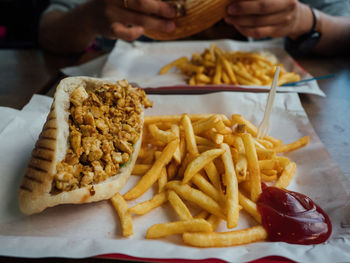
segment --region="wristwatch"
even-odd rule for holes
[[[318,26],[318,15],[317,11],[310,7],[313,17],[313,22],[311,30],[307,33],[304,34],[297,38],[298,39],[293,40],[289,38],[286,39],[285,46],[286,50],[292,54],[299,55],[305,55],[310,53],[313,47],[317,44],[321,37],[321,33]]]

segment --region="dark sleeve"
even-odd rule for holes
[[[311,6],[327,14],[335,16],[345,16],[349,17],[350,15],[350,1],[348,0],[303,0],[299,1],[302,2]]]
[[[51,11],[61,11],[65,12],[70,10],[81,4],[85,3],[87,1],[85,0],[51,0],[50,3],[50,4],[46,10],[45,9],[44,14]]]

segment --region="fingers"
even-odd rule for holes
[[[260,39],[268,37],[284,37],[285,35],[284,30],[283,32],[283,27],[277,26],[279,27],[273,26],[265,26],[263,27],[236,27],[237,30],[243,35],[247,37],[251,37],[256,39]]]
[[[176,14],[176,12],[174,8],[167,4],[161,1],[153,0],[128,0],[128,9],[131,9],[139,12],[144,14],[148,14],[160,17],[169,18],[169,19],[174,18],[175,18]]]
[[[287,10],[285,11],[276,13],[268,15],[246,15],[230,16],[225,19],[228,24],[232,24],[236,26],[243,27],[263,27],[277,25],[286,25],[292,22],[295,18],[294,13],[290,11],[292,10]]]
[[[258,39],[268,37],[282,37],[288,35],[293,30],[297,19],[298,1],[296,0],[234,0],[227,9],[228,15],[225,19],[227,23],[232,25],[242,34],[247,37],[252,37]]]
[[[141,36],[144,32],[143,28],[138,26],[130,27],[121,23],[120,23],[117,22],[113,23],[111,27],[112,33],[111,38],[116,39],[121,39],[127,41],[131,41],[135,40]]]
[[[238,0],[234,1],[228,6],[227,11],[229,15],[263,15],[272,14],[285,11],[286,10],[295,8],[298,3],[298,0]]]
[[[153,16],[150,16],[146,14],[137,13],[129,10],[130,9],[125,9],[118,13],[120,14],[116,14],[118,21],[124,23],[122,24],[144,27],[142,28],[157,30],[165,32],[170,32],[174,30],[175,30],[175,23],[172,21]],[[137,0],[132,0],[135,1]]]

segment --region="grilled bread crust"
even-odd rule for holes
[[[176,29],[170,33],[162,32],[155,30],[151,30],[145,29],[145,35],[150,38],[158,40],[173,40],[187,37],[200,32],[207,29],[220,20],[225,17],[226,13],[226,8],[230,1],[231,0],[185,0],[184,3],[185,16],[179,16],[174,19],[176,25]]]
[[[76,87],[82,86],[87,90],[93,90],[107,83],[111,84],[111,82],[99,79],[86,77],[70,77],[61,81],[56,90],[55,97],[45,123],[33,150],[19,190],[19,206],[21,211],[25,214],[31,214],[38,213],[49,207],[52,207],[61,204],[78,204],[92,202],[109,199],[123,187],[127,181],[130,175],[136,160],[141,145],[142,135],[134,146],[134,151],[129,162],[120,169],[117,174],[100,183],[83,187],[69,191],[65,191],[55,194],[51,193],[57,163],[64,159],[69,145],[68,141],[69,131],[68,121],[69,115],[68,111],[70,103],[69,99],[70,95]]]

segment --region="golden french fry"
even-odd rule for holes
[[[225,218],[225,215],[224,215],[220,206],[217,202],[207,195],[205,194],[201,191],[191,187],[187,184],[183,184],[179,181],[172,181],[167,183],[167,188],[173,190],[180,196],[184,199],[192,202],[198,205],[198,206],[212,214],[216,215],[222,218]]]
[[[177,174],[178,169],[179,167],[177,163],[176,163],[173,159],[167,167],[167,172],[168,180],[172,180]]]
[[[205,219],[209,216],[209,212],[205,210],[202,210],[202,211],[195,215],[194,218],[200,219],[199,218]]]
[[[265,229],[261,226],[255,226],[246,229],[226,232],[221,232],[199,233],[191,233],[187,232],[182,235],[184,243],[191,246],[200,247],[222,247],[240,245],[265,240],[267,237],[267,233]]]
[[[258,160],[265,160],[272,159],[276,156],[276,152],[272,150],[266,149],[256,148],[256,152],[258,157]]]
[[[256,202],[258,198],[262,191],[261,188],[260,170],[257,156],[254,143],[252,138],[250,134],[249,133],[245,133],[241,135],[242,137],[245,148],[246,155],[248,163],[248,167],[250,182],[251,188],[250,195],[250,199],[255,202]]]
[[[257,142],[263,146],[268,149],[274,148],[274,146],[272,142],[264,139],[257,139]]]
[[[186,145],[187,149],[191,154],[195,155],[199,153],[198,150],[196,143],[195,137],[191,121],[189,117],[185,114],[182,119],[182,124],[184,128],[185,133]]]
[[[222,143],[224,139],[224,135],[220,134],[216,132],[212,129],[205,131],[202,135],[206,138],[210,140],[216,144],[220,144]]]
[[[199,155],[195,154],[197,155],[192,155],[192,154],[188,152],[185,157],[183,161],[182,162],[177,174],[177,178],[179,179],[183,178],[185,170],[190,162],[191,162]]]
[[[205,171],[209,179],[215,188],[221,192],[222,192],[221,182],[220,180],[220,176],[215,166],[214,162],[209,162],[204,168]]]
[[[125,194],[124,193],[124,198],[127,200],[134,199],[140,196],[145,192],[156,182],[159,177],[161,173],[162,168],[169,163],[172,157],[176,150],[179,143],[179,139],[177,139],[167,144],[163,151],[159,157],[155,162],[149,171],[140,179],[136,185]]]
[[[258,161],[260,169],[260,170],[275,169],[277,168],[277,162],[279,161],[272,159],[268,159],[270,160],[260,160]]]
[[[255,203],[252,201],[239,191],[238,195],[239,199],[239,203],[247,213],[251,215],[257,222],[261,224],[261,216],[257,209],[256,203]]]
[[[224,195],[223,197],[222,193],[206,180],[201,174],[198,173],[193,176],[192,181],[201,191],[209,196],[213,199],[220,204],[224,204],[225,202]]]
[[[223,66],[223,68],[226,72],[232,84],[238,84],[238,82],[235,74],[230,63],[223,57],[221,57],[221,62]]]
[[[275,174],[266,174],[266,170],[262,170],[264,171],[261,171],[261,180],[267,182],[276,181],[277,179],[277,173]],[[273,171],[275,171],[274,169]]]
[[[210,215],[208,219],[207,218],[208,224],[209,222],[212,226],[214,232],[215,231],[222,220],[222,218],[220,218],[214,215]]]
[[[275,185],[273,186],[280,188],[287,188],[291,181],[294,175],[296,168],[296,164],[295,162],[291,162],[286,166],[281,175],[278,179]]]
[[[183,114],[180,114],[176,115],[164,115],[146,116],[144,117],[144,121],[145,125],[148,125],[152,123],[165,123],[163,122],[169,123],[173,123],[177,124],[180,123],[183,117]],[[186,114],[190,119],[193,123],[200,120],[205,119],[217,114]],[[224,123],[228,123],[226,122],[229,121],[225,115],[221,114],[219,114],[224,122]]]
[[[132,174],[135,175],[143,175],[150,169],[152,165],[150,164],[135,164],[134,169],[133,167]]]
[[[175,152],[173,157],[175,161],[179,164],[181,163],[181,159],[182,159],[181,153],[180,144],[179,144]],[[176,136],[176,138],[180,139],[180,129],[178,125],[174,124],[171,126],[171,130]]]
[[[122,229],[122,233],[124,237],[131,236],[133,233],[133,227],[132,218],[129,211],[128,210],[128,206],[126,202],[122,196],[118,193],[111,198],[111,201],[113,205],[119,216],[121,224]]]
[[[158,179],[158,193],[161,193],[164,189],[165,185],[166,185],[168,180],[167,171],[166,167],[165,166],[161,169],[161,173]],[[156,159],[160,157],[161,153],[162,152],[156,151],[158,152],[155,152]]]
[[[199,134],[207,130],[210,130],[211,128],[215,128],[216,124],[217,123],[222,120],[221,119],[218,115],[213,115],[206,119],[195,122],[192,124],[193,128],[193,132],[196,134]]]
[[[189,220],[193,218],[189,210],[185,204],[181,199],[176,193],[175,191],[171,190],[169,190],[168,193],[168,199],[171,205],[174,209],[177,215],[179,216],[180,220]]]
[[[164,74],[168,72],[171,68],[178,65],[182,63],[184,63],[188,61],[188,58],[186,57],[181,57],[164,66],[160,69],[160,74]]]
[[[279,146],[273,149],[277,152],[276,153],[292,151],[300,148],[306,146],[309,142],[309,136],[305,136],[289,144]]]
[[[168,143],[172,141],[177,138],[177,136],[174,132],[170,131],[164,131],[159,129],[156,124],[151,124],[147,127],[149,127],[149,130],[153,137],[165,143]]]
[[[203,73],[199,74],[196,75],[196,80],[199,82],[208,83],[212,82],[211,81],[210,77],[209,77]]]
[[[238,184],[234,166],[232,160],[231,152],[229,147],[227,144],[223,143],[221,146],[222,149],[226,151],[223,153],[222,158],[225,168],[225,175],[224,173],[226,184],[226,199],[227,219],[227,228],[233,228],[238,225],[239,213],[238,188]]]
[[[212,161],[219,156],[224,153],[224,149],[211,149],[213,150],[209,150],[202,153],[191,162],[188,165],[184,173],[184,177],[182,182],[184,183],[184,184],[189,182],[193,176],[206,166],[208,163]]]
[[[218,145],[213,142],[210,140],[206,138],[196,135],[195,137],[197,146],[200,145],[208,146],[209,147],[214,148],[218,146]]]
[[[217,63],[216,66],[215,75],[213,79],[213,84],[217,84],[218,85],[222,83],[221,81],[222,75],[222,67],[221,63]]]
[[[210,232],[212,231],[212,227],[210,223],[203,219],[191,219],[189,220],[172,222],[168,223],[164,223],[152,225],[147,231],[146,236],[146,238],[150,239],[159,238],[171,235],[180,234],[186,232]]]
[[[165,191],[162,192],[157,194],[156,194],[149,200],[145,201],[134,206],[129,208],[129,212],[139,215],[143,215],[160,206],[166,202],[167,200],[167,196]]]

